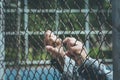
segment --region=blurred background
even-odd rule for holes
[[[53,31],[58,36],[63,39],[66,37],[74,37],[79,40],[83,42],[87,50],[89,55],[93,58],[101,60],[101,62],[107,65],[109,69],[112,69],[112,44],[111,40],[112,36],[112,23],[111,8],[112,8],[110,0],[56,0],[1,0],[0,3],[1,9],[0,7],[1,12],[0,17],[1,18],[0,23],[1,28],[0,33],[0,79],[9,80],[59,80],[61,76],[61,74],[53,67],[51,65],[50,60],[53,58],[46,51],[44,47],[44,32],[49,29]]]

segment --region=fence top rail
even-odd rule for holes
[[[54,31],[54,33],[59,35],[66,34],[66,35],[69,34],[73,34],[71,35],[78,34],[112,34],[112,33],[111,29],[110,31],[106,30],[101,31],[95,30],[97,31]],[[44,31],[29,31],[25,32],[27,31],[22,31],[18,32],[12,31],[11,32],[9,31],[7,32],[3,32],[4,35],[23,35],[27,34],[32,35],[42,35],[46,32]]]
[[[101,10],[93,9],[61,9],[63,10],[57,9],[19,9],[21,13],[25,12],[26,13],[81,13],[79,12],[84,13],[86,13],[90,12],[90,13],[103,12],[101,13],[110,12],[111,13],[112,12],[111,8],[110,10],[106,10],[102,9]],[[9,13],[11,12],[15,12],[18,10],[16,9],[5,9],[5,12]]]

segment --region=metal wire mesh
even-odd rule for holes
[[[69,36],[70,37],[75,37],[78,41],[82,41],[87,50],[89,56],[97,60],[100,60],[100,63],[105,63],[111,71],[112,63],[112,48],[111,37],[112,33],[111,31],[112,29],[111,24],[112,26],[111,13],[111,7],[110,0],[57,0],[1,0],[0,3],[0,8],[1,12],[0,17],[1,18],[0,23],[0,76],[0,80],[60,80],[63,75],[65,76],[65,74],[60,73],[51,63],[52,58],[50,54],[46,51],[44,47],[44,35],[45,31],[50,30],[52,31],[58,36],[62,39]],[[101,80],[96,77],[93,78],[95,79],[88,78],[91,80]],[[74,79],[77,80],[77,77]],[[104,77],[101,79],[104,80]],[[86,74],[89,75],[90,73]],[[58,63],[57,66],[59,65]],[[70,78],[73,79],[75,78]]]

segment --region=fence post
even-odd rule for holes
[[[5,47],[4,44],[5,46],[4,35],[3,36],[4,29],[4,25],[5,27],[4,22],[4,13],[3,0],[0,0],[0,80],[3,80],[4,78],[4,71],[5,65],[4,61],[5,55],[5,50],[4,52]]]
[[[21,46],[20,47],[21,43],[20,38],[21,40],[20,32],[21,18],[20,8],[21,4],[21,0],[17,0],[17,19],[16,17],[17,21],[17,33],[18,31],[17,42],[18,42],[17,45],[18,52],[17,56],[16,65],[17,75],[16,76],[16,80],[21,80],[20,69],[20,60],[21,52],[20,54]]]
[[[24,6],[25,4],[24,9],[24,30],[26,31],[25,34],[25,56],[26,62],[28,59],[28,47],[29,49],[28,42],[29,42],[28,37],[28,11],[27,13],[28,6],[28,0],[24,0]]]
[[[113,25],[112,32],[113,30],[113,37],[112,35],[113,41],[113,79],[116,80],[120,80],[120,4],[119,6],[120,0],[112,0],[112,11]]]
[[[88,14],[89,10],[89,0],[85,0],[85,4],[86,2],[85,7],[86,11],[85,14],[86,18],[85,25],[86,36],[85,34],[86,38],[86,43],[85,43],[87,51],[89,52],[90,50],[89,37],[91,36],[88,35],[90,31],[89,26],[89,22],[88,24],[89,20],[89,12]],[[87,10],[88,10],[88,11],[87,12]]]

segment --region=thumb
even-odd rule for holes
[[[53,54],[54,53],[58,52],[57,51],[53,46],[46,46],[47,51]]]

